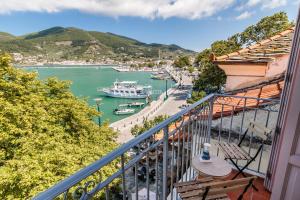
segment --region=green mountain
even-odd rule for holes
[[[0,32],[0,41],[8,41],[16,38],[16,37],[8,33],[2,32]]]
[[[91,31],[87,31],[76,28],[53,27],[48,29],[18,37],[5,33],[0,32],[0,50],[4,52],[15,53],[19,53],[25,57],[35,56],[45,60],[51,61],[74,60],[88,60],[97,61],[109,58],[113,60],[125,60],[129,58],[137,59],[142,58],[146,59],[149,58],[156,58],[159,56],[166,58],[173,58],[179,55],[188,54],[194,54],[195,52],[182,48],[176,45],[152,44],[148,44],[126,37],[110,33]]]

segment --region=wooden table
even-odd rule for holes
[[[202,155],[196,155],[192,160],[192,167],[197,171],[201,173],[200,175],[212,176],[216,178],[222,178],[227,176],[231,173],[232,169],[231,165],[226,161],[216,156],[211,156],[211,160],[209,161],[204,161],[200,160],[200,156]]]

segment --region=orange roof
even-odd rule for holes
[[[231,91],[229,94],[236,96],[241,96],[257,98],[270,99],[279,99],[284,85],[284,79],[285,75],[283,72],[282,74],[269,78],[265,78],[255,82],[251,86],[251,83],[237,90]],[[218,97],[215,102],[213,108],[213,118],[217,118],[221,117],[222,109],[223,104],[223,112],[222,116],[227,116],[232,114],[232,112],[235,113],[242,111],[244,107],[249,108],[253,108],[258,107],[266,103],[265,101],[253,99],[247,99],[246,104],[244,98],[222,97]]]
[[[225,63],[239,63],[243,62],[250,63],[266,63],[273,60],[276,56],[285,55],[290,53],[292,40],[294,33],[294,27],[291,28],[276,35],[267,39],[245,48],[235,52],[225,55],[214,58],[214,62],[218,64]]]
[[[243,111],[245,105],[246,110],[248,108],[257,108],[270,102],[268,101],[252,99],[254,98],[273,99],[279,99],[284,85],[285,72],[281,74],[268,78],[265,78],[246,85],[241,86],[241,88],[227,93],[233,96],[246,97],[253,97],[247,99],[245,104],[245,98],[229,97],[223,97],[221,96],[216,98],[213,107],[213,119],[217,119],[221,117],[231,116],[233,114]],[[176,142],[179,136],[180,141],[187,140],[188,134],[183,133],[184,129],[179,129],[174,135],[174,141]],[[178,127],[179,127],[182,122],[176,122],[171,124],[169,128],[169,132],[173,131]],[[163,132],[161,131],[155,135],[155,140],[159,140],[163,138]],[[189,120],[189,116],[184,116],[182,120],[185,121]],[[206,116],[207,118],[207,113],[202,115],[202,120]],[[173,139],[173,136],[169,137],[170,143]]]

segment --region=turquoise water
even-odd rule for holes
[[[110,87],[117,78],[120,81],[130,81],[128,80],[136,81],[142,85],[147,84],[152,85],[154,94],[152,98],[155,99],[163,92],[165,92],[166,84],[165,80],[154,80],[150,78],[151,73],[147,72],[118,72],[110,67],[92,67],[82,66],[84,67],[76,66],[71,67],[69,66],[67,67],[27,67],[28,70],[33,71],[37,71],[40,79],[45,79],[49,77],[57,77],[62,80],[68,80],[72,81],[71,89],[73,93],[77,96],[82,97],[87,97],[88,103],[92,106],[96,108],[95,98],[102,98],[101,112],[103,113],[102,120],[108,120],[110,123],[121,119],[130,115],[124,115],[122,116],[113,114],[113,110],[118,107],[119,104],[122,104],[135,101],[140,101],[144,102],[144,100],[136,100],[113,98],[103,96],[103,93],[97,92],[97,88]],[[173,86],[175,82],[168,80],[168,88]],[[140,109],[136,109],[137,113]]]

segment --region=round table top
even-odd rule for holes
[[[229,175],[232,170],[232,168],[230,164],[226,161],[216,156],[211,156],[211,160],[209,161],[204,161],[200,160],[201,155],[196,155],[192,160],[192,167],[196,170],[203,174],[216,177],[221,177]]]

